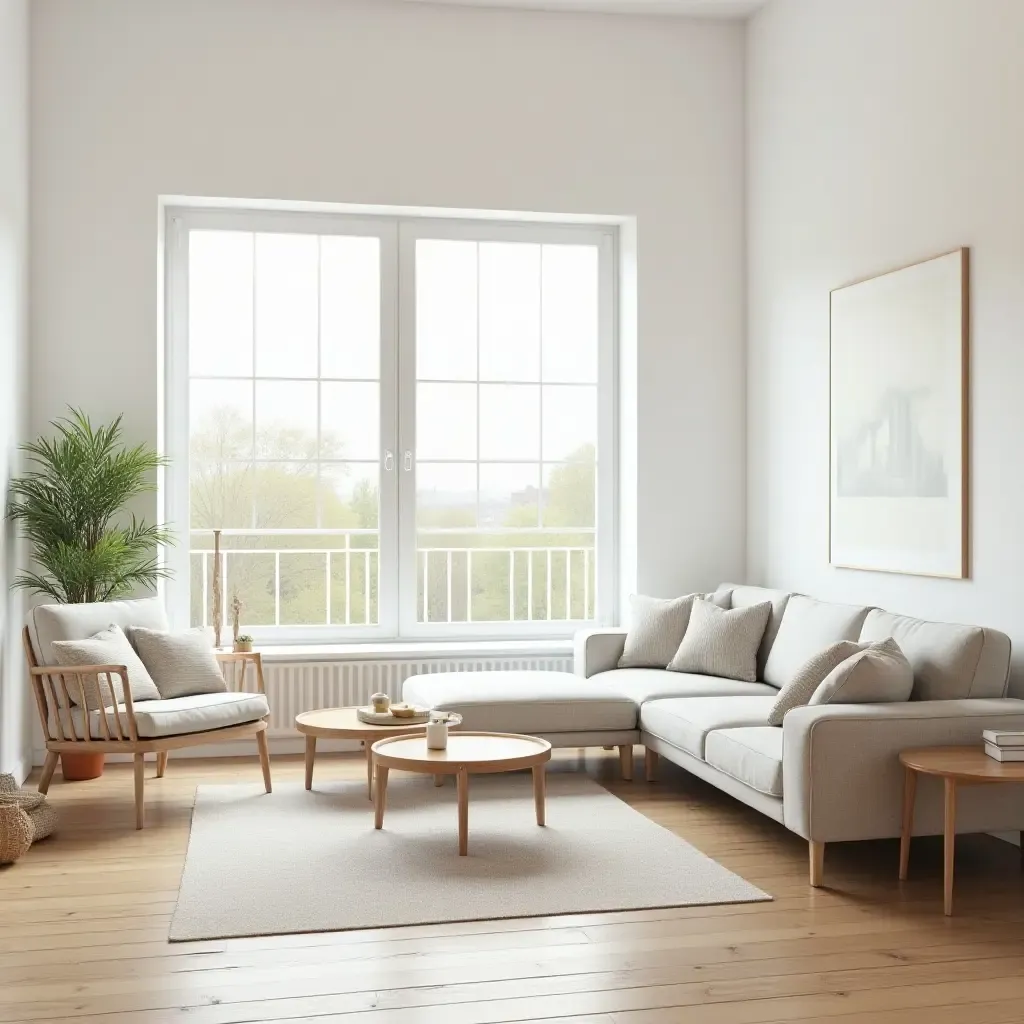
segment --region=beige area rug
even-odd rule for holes
[[[469,816],[469,856],[457,856],[457,810],[454,784],[435,789],[431,777],[391,776],[383,831],[376,831],[364,783],[318,783],[310,793],[297,784],[283,786],[267,796],[258,785],[202,786],[198,788],[187,855],[169,937],[172,941],[385,927],[431,923],[762,901],[770,897],[581,775],[549,774],[546,827],[536,825],[529,772],[471,778]]]

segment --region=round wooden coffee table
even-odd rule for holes
[[[534,797],[537,825],[545,825],[545,766],[551,757],[551,744],[546,740],[524,735],[487,732],[461,732],[449,735],[447,748],[443,750],[427,749],[425,737],[397,737],[378,740],[371,748],[377,783],[375,795],[375,829],[383,828],[388,773],[390,768],[433,775],[437,778],[454,774],[457,779],[459,855],[466,856],[468,852],[468,804],[470,775],[506,772],[532,768]]]
[[[305,789],[311,790],[317,738],[344,739],[358,739],[364,744],[366,754],[368,798],[373,799],[373,765],[371,749],[374,742],[383,737],[402,737],[424,733],[427,723],[403,724],[396,717],[394,725],[377,725],[362,722],[357,716],[355,707],[342,707],[317,710],[302,713],[296,716],[295,723],[296,730],[305,735]]]
[[[952,913],[954,855],[956,826],[956,792],[958,784],[971,785],[1006,783],[1024,783],[1024,762],[1002,762],[988,756],[980,746],[950,746],[903,750],[898,757],[905,770],[899,877],[905,881],[908,875],[910,843],[912,833],[918,773],[936,776],[944,779],[944,914],[949,917]]]

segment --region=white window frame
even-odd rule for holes
[[[501,221],[474,217],[412,216],[407,210],[369,214],[175,206],[165,208],[164,313],[164,452],[172,460],[162,479],[164,521],[178,528],[182,541],[164,551],[172,575],[165,588],[169,617],[174,628],[187,628],[190,617],[188,282],[188,232],[196,229],[378,237],[381,252],[380,473],[378,624],[247,627],[258,643],[328,644],[350,641],[549,639],[571,636],[577,628],[615,623],[618,575],[618,384],[617,289],[618,227],[612,224]],[[416,389],[415,244],[421,238],[596,245],[599,259],[598,420],[595,537],[595,617],[591,620],[538,620],[507,622],[423,623],[417,621],[417,566],[415,512],[415,393]],[[406,452],[413,457],[408,470]]]

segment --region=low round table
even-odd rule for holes
[[[395,725],[377,725],[362,722],[357,716],[355,707],[341,707],[304,712],[296,716],[295,723],[296,730],[305,735],[305,789],[311,790],[317,738],[342,739],[358,739],[364,744],[366,753],[368,798],[373,799],[373,763],[371,751],[373,743],[383,737],[403,737],[425,733],[426,723],[401,724],[398,718]]]
[[[532,768],[535,810],[538,827],[545,825],[545,767],[551,756],[551,745],[548,741],[531,736],[488,732],[462,732],[449,735],[446,750],[427,749],[425,737],[397,737],[378,740],[372,747],[372,757],[376,770],[377,787],[375,793],[375,829],[382,829],[385,808],[388,773],[390,768],[433,775],[435,779],[454,774],[457,781],[459,856],[466,856],[468,852],[468,804],[470,775],[506,772]]]
[[[1002,762],[988,756],[980,746],[951,746],[902,750],[899,758],[905,770],[899,877],[903,881],[908,877],[910,842],[912,833],[918,774],[938,776],[944,779],[944,914],[949,917],[952,913],[956,811],[956,792],[958,784],[971,785],[1006,783],[1024,783],[1024,762]]]

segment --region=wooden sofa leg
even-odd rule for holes
[[[823,875],[825,844],[824,842],[809,841],[809,880],[812,887],[823,887]]]
[[[144,826],[144,792],[145,770],[145,759],[143,753],[135,753],[134,758],[134,785],[136,820],[136,829],[141,830]]]
[[[624,744],[619,745],[620,765],[621,772],[623,780],[631,781],[633,777],[633,748],[632,744]]]
[[[157,754],[156,778],[163,778],[165,773],[168,760],[169,752],[167,751],[162,751]]]
[[[262,772],[265,786],[265,790],[268,794],[272,792],[271,774],[268,744],[266,730],[262,730],[256,735]]]
[[[648,782],[654,782],[658,780],[659,758],[658,753],[649,748],[645,748],[645,757],[644,762],[645,780]]]
[[[40,793],[45,795],[48,791],[59,757],[58,752],[48,751],[46,755],[45,761],[39,783],[38,790]]]

